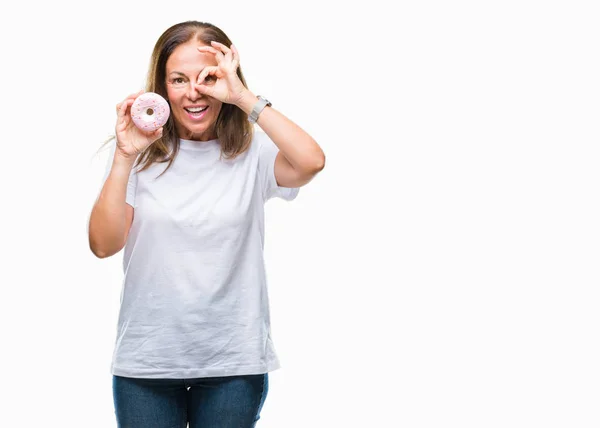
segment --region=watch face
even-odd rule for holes
[[[264,97],[259,95],[258,98],[259,98],[265,101],[266,103],[266,105],[270,106],[272,105],[270,101],[269,101],[265,98]]]

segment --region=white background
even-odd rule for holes
[[[105,260],[96,259],[88,248],[86,225],[105,168],[106,154],[94,156],[101,142],[114,131],[115,105],[127,95],[142,88],[153,44],[165,28],[192,18],[221,26],[237,46],[250,90],[269,98],[275,107],[310,132],[327,154],[326,168],[290,203],[276,199],[267,204],[266,250],[274,343],[284,368],[271,373],[269,394],[257,427],[457,427],[464,428],[599,427],[600,373],[598,263],[600,255],[599,151],[599,13],[592,1],[443,1],[385,2],[173,2],[19,2],[0,12],[2,137],[1,200],[1,388],[3,392],[0,426],[116,427],[109,369],[115,336],[122,272],[122,253]]]

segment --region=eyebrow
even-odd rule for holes
[[[175,74],[180,75],[184,77],[188,77],[183,73],[178,71],[172,71],[172,72],[168,74],[170,75]],[[200,73],[204,70],[202,69],[201,68]]]

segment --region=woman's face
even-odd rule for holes
[[[171,114],[175,121],[175,125],[180,138],[201,141],[205,141],[216,138],[214,125],[221,109],[222,103],[216,99],[200,93],[195,89],[194,84],[202,71],[207,66],[216,66],[217,62],[213,54],[198,52],[197,47],[206,45],[193,39],[191,41],[177,46],[166,62],[166,84],[168,99],[171,109]],[[214,76],[208,76],[205,80],[205,84],[214,84]]]

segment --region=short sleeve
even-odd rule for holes
[[[263,198],[264,202],[274,197],[278,197],[288,201],[295,199],[299,192],[299,188],[290,188],[278,186],[275,176],[275,160],[278,153],[279,149],[271,139],[264,132],[256,132],[255,136],[258,140],[259,153],[258,158],[258,170],[263,192]]]
[[[137,183],[137,175],[135,172],[136,168],[134,167],[131,172],[129,178],[127,188],[126,199],[126,203],[135,208],[135,198]],[[101,187],[103,187],[109,175],[111,170],[116,149],[116,139],[114,139],[112,143],[109,155],[107,161],[105,172],[102,181]]]

